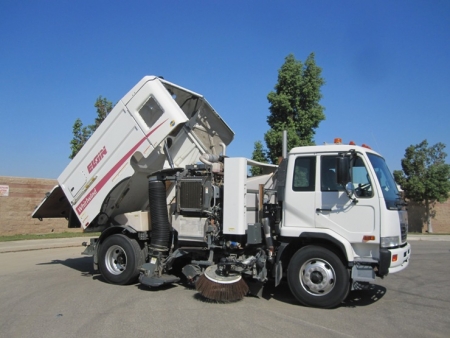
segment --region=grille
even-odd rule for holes
[[[180,182],[179,201],[179,205],[181,210],[190,211],[198,211],[202,210],[203,200],[203,189],[201,180],[193,180],[189,181],[184,181]]]
[[[402,222],[400,225],[401,229],[401,241],[402,243],[406,241],[407,239],[408,226],[407,224]]]

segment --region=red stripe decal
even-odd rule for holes
[[[152,130],[146,135],[132,148],[124,155],[122,159],[113,166],[110,170],[95,186],[78,205],[76,208],[77,213],[80,215],[86,208],[97,194],[104,186],[110,179],[119,169],[134,153],[150,135],[154,132],[163,124],[167,121],[167,119],[161,123]]]

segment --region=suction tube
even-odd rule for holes
[[[170,239],[170,224],[168,220],[168,214],[166,202],[166,189],[164,181],[158,180],[158,177],[150,177],[149,182],[149,195],[150,215],[152,227],[152,232],[150,248],[156,251],[164,252],[168,252],[168,248]]]

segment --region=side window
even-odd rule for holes
[[[336,156],[321,156],[321,191],[341,191],[345,189],[337,183],[336,170]]]
[[[139,111],[139,113],[149,129],[153,126],[153,125],[162,115],[164,111],[163,110],[159,104],[153,96],[150,96],[147,102],[143,105]]]
[[[361,157],[357,157],[353,165],[352,172],[352,178],[355,189],[355,193],[357,197],[373,197],[373,189],[368,173],[367,169]]]
[[[295,162],[293,177],[293,181],[292,188],[295,191],[315,191],[315,169],[316,157],[298,157]]]

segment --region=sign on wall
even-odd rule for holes
[[[9,186],[7,185],[0,185],[0,197],[8,197],[9,195]]]

